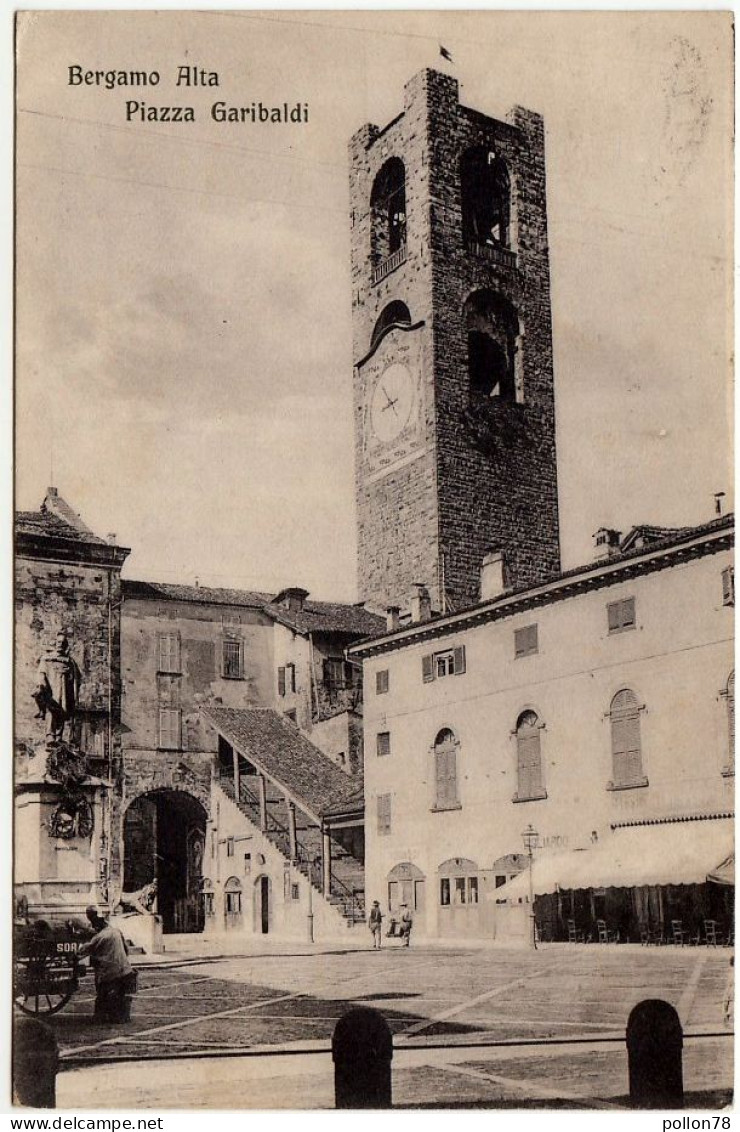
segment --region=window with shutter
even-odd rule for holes
[[[516,658],[538,653],[538,626],[535,624],[516,629],[514,633],[515,653]]]
[[[180,639],[178,633],[163,633],[158,636],[159,649],[158,672],[175,674],[180,672]]]
[[[181,746],[181,713],[179,709],[159,708],[159,748],[167,750],[179,750]]]
[[[376,739],[376,752],[378,756],[385,756],[390,754],[390,732],[382,732],[377,734]]]
[[[537,714],[532,711],[525,711],[518,719],[516,731],[517,755],[517,790],[514,800],[519,801],[542,799],[546,797],[543,780],[541,752],[541,726]]]
[[[388,793],[377,795],[377,831],[379,835],[388,835],[391,831],[391,795]]]
[[[734,567],[730,566],[722,570],[722,581],[723,605],[728,606],[734,606]]]
[[[388,692],[389,688],[389,670],[378,670],[376,673],[376,694],[383,694]]]
[[[430,655],[422,656],[422,673],[424,682],[429,682],[433,680],[453,675],[464,674],[466,670],[465,646],[460,646],[446,650]]]
[[[296,689],[296,671],[294,663],[291,663],[285,666],[285,680],[286,692],[295,693]]]
[[[457,741],[453,733],[448,729],[443,729],[439,733],[435,742],[434,752],[435,768],[435,798],[434,809],[439,810],[455,808],[460,808],[457,784]]]
[[[278,668],[278,696],[284,697],[286,693],[286,668],[282,666]]]
[[[640,727],[640,708],[634,692],[629,689],[622,689],[612,700],[610,712],[612,758],[612,780],[609,786],[613,789],[647,785],[649,780],[643,775]]]
[[[734,774],[735,751],[735,727],[734,704],[734,691],[735,675],[733,671],[728,680],[726,691],[726,697],[728,724],[728,760],[726,769],[726,773],[730,774]]]
[[[607,607],[609,633],[615,633],[634,628],[636,623],[635,610],[635,597],[630,597],[615,602],[609,603]]]

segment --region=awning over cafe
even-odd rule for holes
[[[543,895],[558,890],[702,883],[727,865],[733,851],[733,822],[729,818],[658,823],[619,828],[598,842],[586,848],[553,855],[534,855],[532,878],[534,895]],[[494,893],[497,900],[506,898],[518,901],[529,893],[529,876],[527,869]]]
[[[735,856],[733,852],[714,870],[707,875],[707,881],[724,886],[734,886],[735,882]]]

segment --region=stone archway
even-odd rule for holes
[[[202,866],[207,814],[201,802],[188,792],[167,788],[158,788],[140,795],[131,802],[124,815],[123,843],[124,847],[123,890],[132,892],[157,879],[157,910],[162,918],[164,934],[199,932],[203,930],[204,918],[201,894]]]

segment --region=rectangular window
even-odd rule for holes
[[[454,880],[454,888],[453,903],[457,905],[462,905],[466,903],[466,881],[464,877],[456,877]]]
[[[323,666],[324,683],[329,690],[340,690],[351,683],[351,672],[348,671],[349,667],[342,658],[329,657],[324,659]]]
[[[399,882],[395,881],[390,881],[388,884],[388,900],[389,912],[396,912],[400,905],[399,888]]]
[[[278,694],[280,697],[284,697],[286,693],[286,670],[284,666],[278,667]]]
[[[723,606],[734,606],[734,567],[730,566],[722,570],[722,582]]]
[[[609,634],[635,628],[636,623],[635,614],[635,598],[631,597],[607,604],[608,628]]]
[[[390,732],[379,732],[376,737],[376,754],[380,757],[385,756],[390,754]]]
[[[538,653],[538,628],[537,624],[533,624],[515,630],[514,634],[515,650],[515,657],[518,658]]]
[[[285,666],[285,675],[286,693],[295,693],[296,689],[296,671],[294,663],[290,663]]]
[[[167,750],[181,750],[181,709],[165,708],[159,708],[159,739],[158,744],[159,748]]]
[[[226,913],[232,915],[241,915],[241,892],[226,892]]]
[[[470,877],[468,880],[468,904],[478,904],[478,877]]]
[[[298,901],[300,898],[300,891],[298,883],[292,883],[291,888],[291,899],[294,901]]]
[[[451,901],[450,898],[450,878],[441,878],[440,883],[440,904],[443,906],[449,906]]]
[[[391,833],[391,795],[387,793],[377,795],[377,829],[378,835],[386,835]]]
[[[376,694],[380,695],[388,692],[389,688],[389,670],[378,670],[376,673]]]
[[[180,637],[178,633],[158,633],[158,671],[164,673],[179,674],[181,670],[180,653]]]
[[[235,852],[235,841],[234,837],[229,837],[226,841],[226,853],[227,857],[233,857]]]
[[[436,679],[448,676],[464,674],[466,670],[465,647],[461,646],[443,651],[438,653],[422,656],[422,677],[424,682],[430,682]]]
[[[243,644],[241,640],[233,639],[224,639],[222,642],[222,676],[227,679],[243,679]]]

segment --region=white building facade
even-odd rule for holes
[[[535,829],[535,879],[549,859],[552,901],[537,901],[538,927],[545,938],[563,938],[568,921],[579,920],[586,939],[597,919],[610,914],[624,940],[648,930],[667,931],[675,918],[698,923],[711,913],[722,918],[699,881],[732,850],[734,779],[734,721],[732,516],[699,527],[621,544],[609,558],[524,591],[500,593],[464,612],[410,623],[347,651],[364,664],[365,709],[366,895],[395,913],[402,900],[413,906],[416,932],[427,937],[497,938],[520,930],[503,901],[503,884],[526,865],[524,830]],[[597,862],[616,835],[644,868],[618,895],[613,875],[599,880]],[[667,878],[657,868],[679,823],[697,848],[688,873]],[[574,862],[594,861],[586,898],[562,895]],[[563,885],[557,884],[558,861],[563,862]]]

